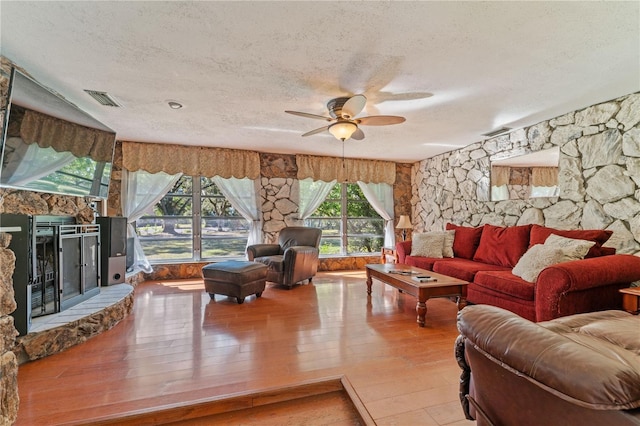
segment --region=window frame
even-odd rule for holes
[[[369,202],[363,194],[363,199],[349,199],[348,192],[348,185],[358,185],[357,183],[339,182],[335,184],[340,186],[340,199],[336,198],[330,198],[333,189],[323,202],[340,202],[340,241],[341,243],[339,256],[358,256],[379,255],[382,251],[370,252],[349,252],[349,238],[361,238],[361,235],[349,233],[349,220],[358,219],[368,219],[379,220],[383,223],[382,233],[374,236],[374,238],[381,238],[382,242],[379,246],[384,247],[384,219],[378,213],[374,211],[376,217],[366,217],[358,216],[350,217],[348,214],[348,206],[349,202],[358,203],[366,203],[370,206]],[[321,217],[312,215],[307,219],[337,219],[337,217]],[[320,257],[330,257],[335,255],[321,253]]]
[[[220,259],[226,260],[239,259],[244,259],[244,254],[240,254],[232,256],[213,256],[207,257],[203,256],[203,241],[209,238],[203,238],[202,226],[202,207],[204,198],[228,200],[216,185],[217,191],[221,195],[210,195],[202,193],[202,179],[207,177],[203,176],[183,175],[179,179],[187,178],[191,179],[191,193],[177,193],[167,192],[162,198],[169,196],[191,199],[191,215],[170,216],[146,214],[140,218],[145,218],[166,219],[164,218],[191,219],[191,257],[185,257],[163,258],[158,259],[147,256],[150,264],[178,263],[187,261],[190,262],[199,262],[214,261]],[[220,216],[221,219],[242,220],[247,220],[239,214],[238,216]],[[138,233],[137,220],[134,227],[140,238],[141,244],[146,240]],[[172,238],[167,238],[164,240],[172,240]],[[247,240],[249,235],[247,231]]]

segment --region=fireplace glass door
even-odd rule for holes
[[[60,268],[61,310],[66,309],[99,293],[99,275],[100,271],[99,258],[99,225],[67,225],[60,227],[60,245],[62,249],[60,257]]]

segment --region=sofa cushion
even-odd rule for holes
[[[508,271],[480,271],[475,275],[474,282],[477,286],[486,288],[516,298],[529,301],[533,301],[535,296],[535,285],[522,279]]]
[[[585,257],[586,258],[605,256],[614,255],[616,254],[616,248],[614,247],[599,247],[598,249],[597,245],[593,247],[592,247]],[[595,249],[600,254],[596,254],[592,255],[592,251],[593,253]]]
[[[274,255],[272,256],[267,256],[255,258],[254,261],[261,263],[267,266],[271,270],[280,273],[284,272],[284,255]]]
[[[405,264],[428,270],[433,271],[433,266],[436,261],[440,262],[447,261],[451,261],[456,258],[436,258],[417,256],[405,256]]]
[[[605,255],[615,254],[615,248],[612,253],[610,248],[601,247],[609,239],[613,232],[608,230],[561,230],[537,225],[533,225],[531,229],[529,245],[530,247],[536,244],[543,244],[551,234],[553,234],[569,238],[591,241],[596,243],[589,251],[585,257],[587,258]]]
[[[466,259],[472,259],[478,247],[483,230],[483,227],[468,227],[455,225],[447,222],[446,229],[455,231],[453,246],[454,257]]]
[[[527,250],[529,246],[529,236],[532,225],[501,227],[485,224],[478,248],[475,253],[473,260],[485,263],[514,268],[520,258]]]
[[[536,321],[536,300],[526,300],[518,298],[496,291],[489,287],[482,286],[472,282],[467,287],[467,300],[469,304],[484,305],[489,305],[499,307],[515,313],[518,315],[531,321]]]
[[[428,270],[432,270],[434,264],[436,260],[442,260],[439,258],[435,258],[419,256],[412,256],[410,255],[405,257],[405,264]]]
[[[433,266],[433,271],[445,275],[467,281],[473,281],[475,276],[478,271],[493,270],[506,270],[510,271],[511,268],[498,266],[493,264],[488,264],[466,259],[453,258],[451,259],[436,260]]]

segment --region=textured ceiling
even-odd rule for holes
[[[0,6],[2,54],[27,70],[36,80],[56,90],[116,131],[120,140],[211,146],[288,153],[342,156],[342,144],[327,133],[302,138],[300,134],[322,126],[321,121],[284,114],[287,109],[326,115],[326,102],[334,97],[362,93],[369,99],[363,115],[385,114],[406,116],[406,123],[385,127],[363,126],[365,140],[345,142],[345,156],[412,162],[482,140],[482,134],[503,126],[519,128],[603,101],[640,90],[640,2],[172,2],[36,2],[3,0]],[[99,106],[82,89],[106,90],[124,105],[120,109]],[[167,106],[168,99],[183,103],[185,108],[174,111]]]

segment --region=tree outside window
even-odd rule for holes
[[[358,185],[354,183],[339,183],[334,186],[324,202],[318,208],[305,222],[306,226],[320,227],[323,231],[321,242],[320,253],[324,255],[339,254],[344,255],[374,253],[380,252],[384,241],[384,221],[369,203]]]
[[[244,258],[249,229],[249,224],[232,206],[220,191],[211,178],[201,177],[182,176],[173,187],[154,207],[153,211],[136,221],[136,229],[145,252],[150,262],[181,260],[202,260],[216,258]]]

